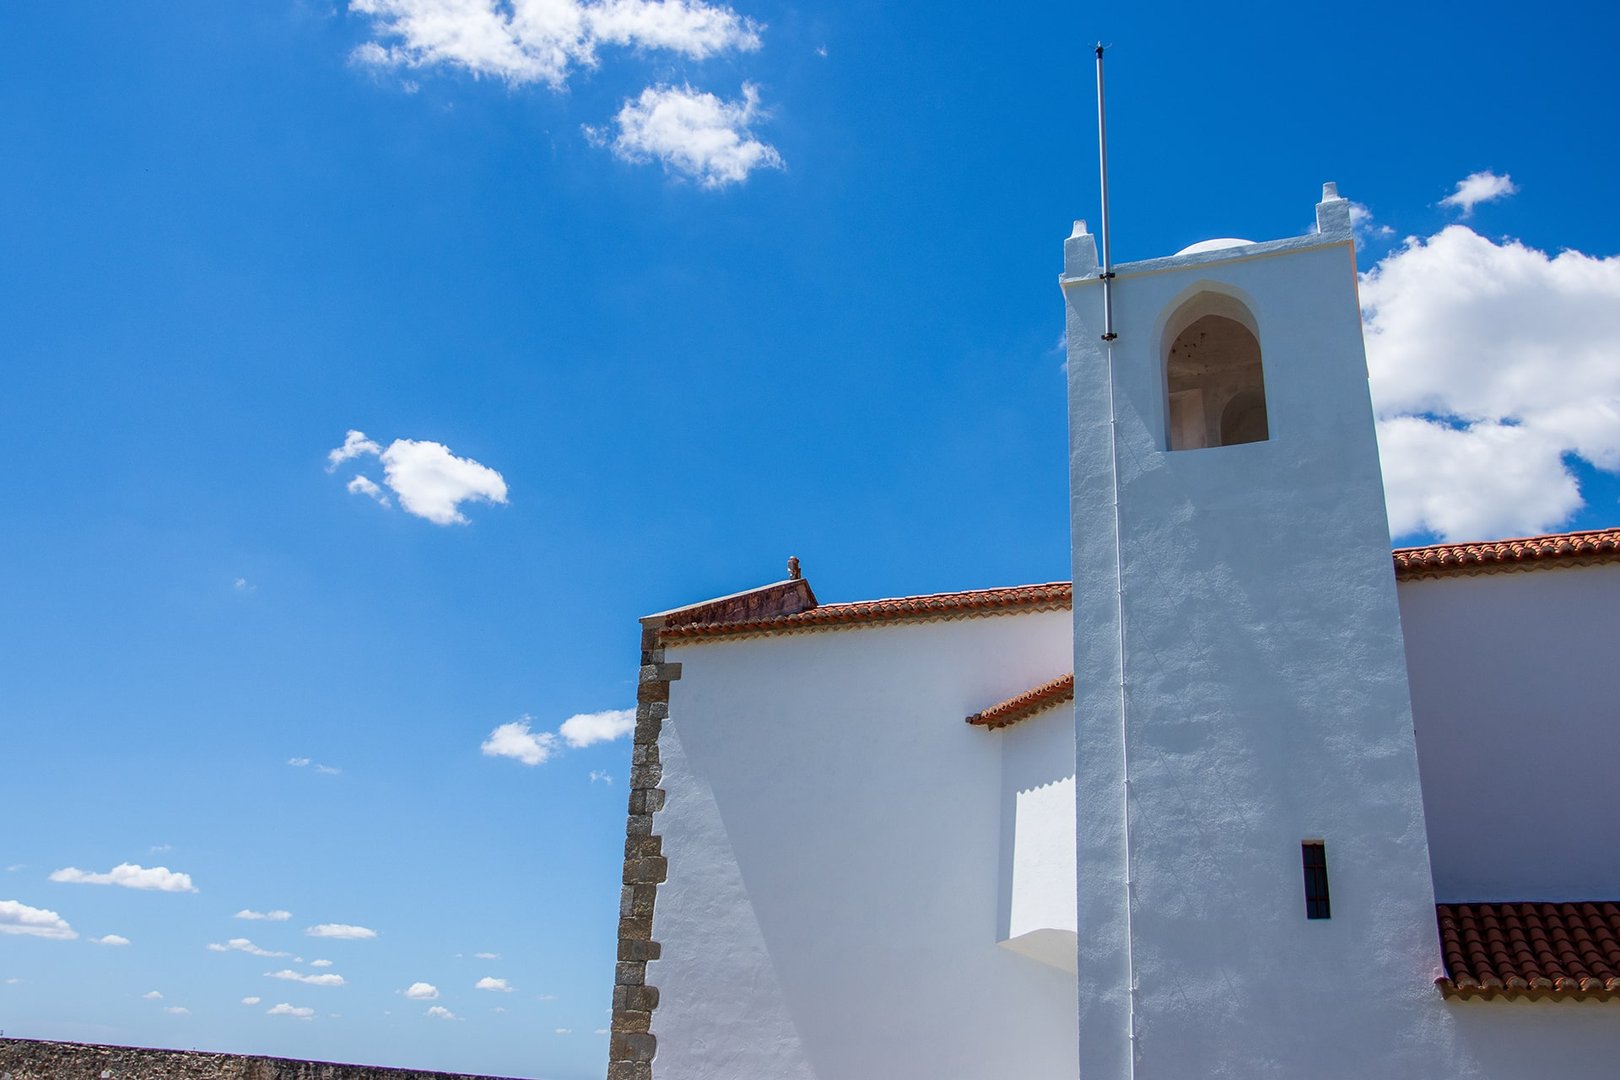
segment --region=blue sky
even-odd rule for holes
[[[1469,8],[1038,4],[996,14],[978,5],[553,2],[550,22],[492,19],[472,0],[435,22],[418,1],[7,5],[0,18],[0,431],[12,511],[0,536],[0,712],[8,826],[0,834],[0,1028],[13,1035],[234,1050],[565,1079],[603,1075],[629,746],[613,713],[632,705],[638,615],[776,579],[795,553],[824,600],[1060,579],[1068,573],[1059,257],[1073,218],[1096,218],[1091,41],[1109,42],[1115,257],[1156,257],[1210,236],[1280,237],[1305,230],[1324,179],[1360,204],[1370,353],[1400,538],[1479,537],[1620,523],[1620,219],[1611,210],[1614,13],[1581,4],[1552,22],[1518,4]]]

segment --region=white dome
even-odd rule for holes
[[[1215,238],[1193,244],[1178,251],[1176,255],[1185,255],[1219,250],[1249,245],[1255,242],[1239,238]]]

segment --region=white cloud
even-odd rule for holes
[[[1454,192],[1441,200],[1441,205],[1459,208],[1464,217],[1470,216],[1476,205],[1501,199],[1517,193],[1518,189],[1508,175],[1496,175],[1490,169],[1471,174],[1457,183]]]
[[[116,934],[108,934],[101,937],[89,939],[91,943],[109,946],[126,946],[130,944],[130,939]]]
[[[1373,212],[1361,202],[1351,202],[1349,207],[1351,224],[1358,242],[1364,244],[1373,238],[1387,238],[1394,235],[1394,229],[1387,225],[1375,225]]]
[[[574,715],[563,722],[556,733],[532,731],[532,716],[524,715],[516,721],[498,725],[481,744],[481,751],[486,756],[509,757],[531,766],[542,764],[555,755],[563,743],[576,749],[627,736],[633,732],[635,724],[635,710],[610,710],[600,712]],[[611,776],[604,772],[591,772],[591,781],[603,780],[611,783]]]
[[[363,474],[354,476],[347,484],[347,491],[352,494],[362,494],[373,499],[380,505],[384,507],[391,507],[391,502],[376,483]]]
[[[343,445],[328,454],[331,467],[362,454],[378,456],[384,468],[384,484],[398,497],[401,507],[411,514],[441,525],[469,523],[459,509],[463,502],[476,501],[506,504],[509,489],[500,473],[472,459],[457,457],[443,443],[398,438],[384,448],[357,431],[350,430]],[[364,476],[355,476],[346,487],[352,493],[364,494],[387,506],[389,501],[375,482]]]
[[[1444,421],[1412,416],[1396,416],[1379,421],[1378,432],[1392,537],[1429,531],[1448,541],[1479,540],[1544,532],[1569,518],[1583,503],[1577,483],[1566,468],[1554,440],[1540,438],[1523,427],[1484,421],[1453,428]]]
[[[328,986],[333,987],[346,985],[342,976],[334,973],[312,974],[305,974],[289,969],[284,969],[276,972],[266,972],[264,976],[285,981],[291,981],[313,986]]]
[[[626,100],[613,120],[616,130],[610,135],[602,129],[586,127],[586,134],[596,143],[610,146],[619,159],[635,163],[659,161],[668,172],[694,180],[705,188],[720,188],[743,181],[757,168],[784,168],[784,161],[776,149],[753,136],[752,125],[763,117],[757,87],[745,83],[741,100],[728,101],[688,86],[661,85],[645,88],[638,98]]]
[[[589,780],[593,785],[599,781],[609,785],[613,784],[613,777],[605,771],[599,770],[592,770],[589,774]]]
[[[1601,470],[1620,473],[1620,363],[1615,362],[1616,342],[1620,342],[1620,257],[1599,258],[1568,250],[1552,256],[1514,241],[1493,242],[1458,224],[1426,239],[1410,239],[1360,278],[1363,319],[1392,536],[1429,532],[1448,540],[1486,539],[1546,531],[1567,521],[1584,503],[1566,458],[1576,457]]]
[[[593,1034],[601,1036],[610,1034],[610,1029],[606,1028],[599,1028],[594,1030]]]
[[[247,938],[231,938],[225,944],[211,943],[206,946],[209,951],[219,952],[236,951],[263,958],[277,958],[289,956],[287,952],[267,950],[257,945]]]
[[[140,996],[145,1000],[149,1000],[154,1001],[163,999],[163,995],[161,992],[154,989],[147,992]]]
[[[492,952],[479,952],[474,954],[475,958],[483,960],[500,960],[500,954]]]
[[[69,867],[52,872],[48,879],[55,882],[121,886],[134,889],[170,892],[197,892],[189,875],[171,871],[165,867],[145,868],[137,864],[122,863],[105,873],[91,872]]]
[[[233,587],[235,591],[246,594],[250,594],[256,591],[257,586],[253,584],[243,577],[237,577],[233,582]],[[161,845],[152,849],[154,852],[165,851],[169,849],[170,845]]]
[[[322,775],[340,775],[343,769],[339,768],[317,763],[314,768],[315,773]]]
[[[323,968],[332,966],[333,962],[328,959],[317,959],[310,961],[310,967]]]
[[[169,1014],[179,1016],[186,1016],[190,1015],[190,1010],[182,1006],[168,1006],[163,1010]]]
[[[371,939],[377,937],[377,931],[361,926],[331,923],[312,926],[306,929],[305,933],[311,937],[353,940]]]
[[[554,1028],[554,1034],[560,1036],[566,1036],[572,1034],[572,1029],[563,1027]]]
[[[286,1003],[278,1003],[267,1010],[267,1015],[278,1016],[290,1016],[298,1019],[307,1020],[312,1019],[315,1009],[307,1007],[296,1007]]]
[[[287,760],[287,764],[291,766],[300,768],[307,767],[310,763],[309,757],[294,757]]]
[[[661,49],[699,60],[726,51],[749,51],[759,48],[761,26],[726,7],[690,0],[510,0],[351,0],[350,10],[371,17],[374,38],[353,51],[354,62],[371,67],[449,68],[502,79],[513,85],[543,83],[561,90],[574,67],[594,67],[598,45],[622,45],[645,50]]]
[[[555,734],[547,732],[531,732],[530,727],[530,718],[526,716],[516,721],[497,726],[481,745],[481,752],[487,756],[509,757],[531,766],[543,763],[549,759],[555,751],[558,739]]]
[[[487,976],[479,979],[475,985],[475,989],[495,992],[510,993],[515,990],[506,979]]]
[[[698,60],[727,51],[754,51],[761,46],[760,24],[739,16],[729,8],[714,6],[691,0],[607,0],[583,7],[593,36],[601,42],[650,49],[666,49]]]
[[[445,1020],[458,1020],[461,1018],[443,1006],[431,1006],[426,1011],[427,1016]]]
[[[403,992],[405,997],[412,1000],[436,1000],[439,996],[439,990],[433,985],[426,982],[415,982]]]
[[[402,509],[439,525],[466,524],[467,520],[459,511],[460,503],[473,500],[502,504],[507,502],[507,484],[498,472],[473,460],[454,456],[445,445],[436,442],[396,439],[382,454],[386,484],[398,496]]]
[[[29,906],[15,900],[0,900],[0,934],[24,935],[56,940],[72,940],[79,936],[56,911]]]
[[[344,462],[363,455],[377,456],[381,451],[381,447],[358,430],[347,431],[343,445],[329,452],[327,472],[331,472]]]
[[[241,999],[241,1004],[248,1006],[255,1006],[261,1003],[262,999],[258,996],[248,996]]]
[[[571,747],[582,748],[598,742],[609,741],[630,735],[635,729],[635,710],[627,709],[573,715],[563,722],[558,732]]]
[[[283,922],[291,919],[291,912],[279,909],[266,912],[260,912],[249,909],[242,909],[235,913],[234,918],[244,920]]]

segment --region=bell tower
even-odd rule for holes
[[[1082,1080],[1447,1076],[1434,981],[1440,958],[1406,669],[1359,315],[1349,204],[1328,184],[1316,209],[1317,232],[1272,242],[1208,241],[1167,257],[1119,265],[1112,280],[1113,339],[1105,339],[1103,274],[1083,222],[1065,245],[1076,676],[1079,1046]]]

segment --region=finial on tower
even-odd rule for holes
[[[1064,276],[1071,278],[1092,276],[1098,271],[1098,255],[1095,237],[1087,230],[1087,223],[1083,220],[1076,220],[1071,234],[1064,242]]]
[[[797,556],[790,556],[787,561],[787,565],[788,575],[790,580],[800,580],[802,576],[799,560]]]
[[[1352,229],[1350,213],[1350,202],[1338,193],[1338,185],[1334,182],[1325,182],[1322,188],[1322,199],[1317,205],[1318,233],[1325,236],[1332,235],[1348,239],[1352,238]]]

